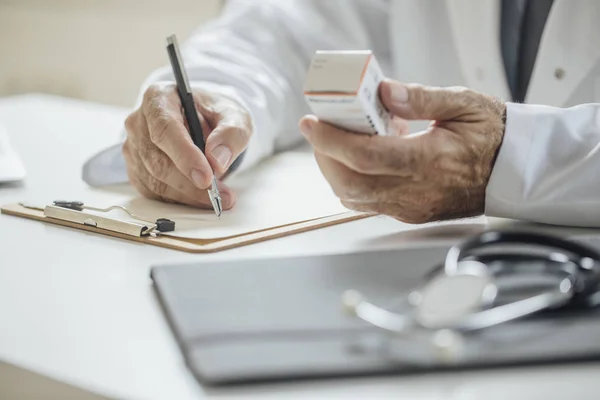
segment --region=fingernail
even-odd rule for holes
[[[391,95],[392,101],[396,103],[405,103],[408,101],[409,97],[408,89],[403,85],[400,83],[396,82],[392,82],[391,84],[390,82]]]
[[[228,166],[232,156],[232,154],[231,150],[227,147],[223,145],[219,145],[219,146],[215,148],[212,152],[212,155],[223,169],[226,169]]]
[[[300,129],[302,133],[306,135],[310,135],[312,132],[316,123],[316,122],[313,117],[306,117],[304,118],[303,118],[300,124]]]
[[[191,177],[193,181],[197,187],[202,189],[205,188],[205,182],[206,180],[204,174],[199,170],[194,169],[191,173]]]

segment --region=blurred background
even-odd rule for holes
[[[222,0],[0,0],[0,97],[32,92],[52,94],[120,106],[131,107],[135,102],[140,86],[149,73],[157,67],[168,64],[165,42],[166,36],[175,33],[182,42],[198,27],[219,13]]]

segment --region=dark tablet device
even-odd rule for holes
[[[429,371],[600,359],[600,313],[593,310],[584,314],[575,312],[531,318],[501,325],[468,337],[465,342],[463,356],[457,363],[449,364],[421,356],[418,341],[408,343],[358,320],[344,312],[341,300],[344,291],[351,288],[359,290],[375,303],[393,309],[402,295],[414,287],[431,268],[443,260],[448,248],[436,248],[273,259],[255,259],[153,267],[151,274],[161,303],[189,367],[198,380],[204,384],[216,385],[261,381],[422,372]]]

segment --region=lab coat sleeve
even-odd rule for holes
[[[322,49],[385,49],[375,54],[383,65],[389,61],[389,52],[386,48],[388,30],[389,0],[228,0],[220,16],[191,35],[181,46],[182,55],[191,85],[233,98],[246,108],[252,117],[253,134],[238,170],[246,169],[273,153],[298,145],[301,141],[297,126],[302,115],[309,112],[303,97],[302,88],[305,75],[314,51]],[[83,179],[91,185],[104,185],[128,180],[118,144],[89,160],[84,167]],[[152,83],[174,80],[170,66],[168,64],[151,74],[143,84],[138,99],[139,103],[146,88]]]
[[[182,52],[191,85],[234,98],[248,110],[252,117],[253,125],[253,134],[240,167],[246,169],[276,151],[297,145],[301,139],[297,128],[300,117],[309,111],[305,103],[302,90],[305,75],[314,52],[319,49],[369,49],[373,47],[372,18],[380,18],[379,25],[386,24],[386,1],[362,0],[230,0],[225,3],[221,16],[198,31],[182,45]],[[173,79],[170,67],[166,66],[152,75],[144,86],[157,81]]]
[[[538,105],[512,104],[508,103],[505,135],[486,191],[486,214],[489,216],[568,226],[600,227],[600,104],[586,104],[564,109]]]

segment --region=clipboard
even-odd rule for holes
[[[192,239],[153,234],[152,222],[145,223],[123,221],[112,218],[93,217],[92,221],[86,221],[87,214],[81,216],[76,212],[55,212],[50,215],[47,211],[49,206],[42,208],[29,207],[22,204],[11,204],[0,207],[0,212],[4,214],[38,221],[137,242],[191,253],[207,253],[220,251],[287,236],[369,217],[373,215],[350,211],[330,216],[271,228],[239,235],[212,239]]]

